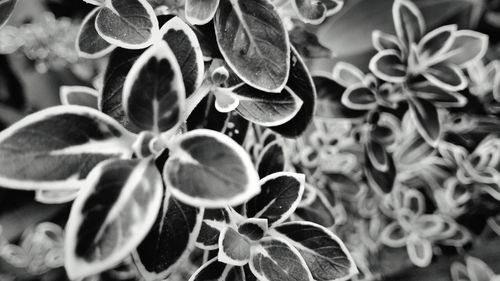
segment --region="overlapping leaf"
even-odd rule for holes
[[[186,0],[185,7],[186,19],[192,24],[196,25],[200,25],[208,23],[214,16],[216,12],[219,5],[219,0]]]
[[[74,279],[86,277],[115,267],[134,250],[143,239],[153,224],[160,208],[163,189],[161,177],[151,158],[142,160],[110,160],[100,164],[89,176],[88,185],[82,192],[73,205],[66,228],[65,245],[65,267],[70,278]]]
[[[281,172],[285,170],[286,160],[285,155],[284,148],[281,142],[277,140],[270,143],[264,147],[257,161],[257,168],[260,178],[263,178],[269,175],[277,172]]]
[[[227,264],[238,266],[244,265],[248,263],[250,259],[251,249],[251,245],[250,240],[231,227],[225,227],[222,231],[219,238],[219,243],[218,260]]]
[[[323,0],[319,1],[301,0],[292,0],[291,2],[293,7],[301,20],[307,23],[314,24],[319,24],[323,22],[327,16],[333,15],[339,11],[343,6],[343,1],[337,0]]]
[[[95,89],[87,87],[79,86],[62,86],[60,89],[60,100],[63,105],[75,105],[86,106],[91,108],[98,109],[98,99],[99,93]]]
[[[370,185],[377,192],[384,194],[389,193],[393,187],[396,175],[396,168],[392,157],[381,144],[371,138],[365,146],[365,174]]]
[[[96,8],[88,14],[83,20],[79,31],[77,36],[76,45],[76,49],[79,55],[80,56],[86,58],[99,58],[107,54],[112,51],[115,47],[102,38],[98,33],[95,26],[96,19],[100,9]]]
[[[258,175],[249,156],[246,151],[229,137],[214,131],[201,129],[189,132],[175,139],[170,148],[171,155],[166,164],[163,173],[164,178],[168,186],[172,188],[173,195],[186,204],[203,207],[220,208],[229,205],[238,205],[246,201],[260,191],[258,180]]]
[[[122,128],[116,121],[96,110],[90,108],[78,106],[59,106],[40,111],[25,118],[0,133],[0,184],[5,187],[36,190],[41,189],[55,189],[80,188],[85,178],[93,167],[103,160],[120,157],[125,158],[131,156],[132,152],[130,148],[133,141],[133,136]]]
[[[413,98],[409,100],[410,112],[411,116],[415,123],[417,129],[420,134],[425,140],[429,144],[434,147],[436,146],[441,136],[441,127],[438,112],[435,106],[430,102],[424,99],[420,98]]]
[[[247,270],[243,267],[230,265],[217,260],[217,256],[211,260],[207,262],[203,265],[190,277],[189,281],[210,281],[214,280],[223,281],[256,281],[255,277]]]
[[[197,238],[196,245],[200,248],[206,250],[213,250],[218,248],[219,235],[225,226],[229,224],[230,220],[229,215],[225,209],[206,209],[204,215],[202,222],[201,229]]]

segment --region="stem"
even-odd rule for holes
[[[210,79],[206,79],[198,89],[196,92],[186,99],[185,119],[187,119],[191,114],[200,102],[209,94],[213,87],[213,85]]]

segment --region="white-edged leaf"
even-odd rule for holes
[[[301,205],[296,209],[295,214],[297,216],[302,220],[309,221],[329,228],[334,226],[339,216],[334,213],[334,208],[328,200],[325,194],[320,190],[314,187],[310,186],[308,187],[314,189],[314,193],[313,197],[309,202],[305,202],[306,204]],[[306,191],[308,185],[306,184]]]
[[[397,221],[393,221],[385,227],[382,231],[380,235],[380,241],[385,245],[386,245],[390,247],[397,248],[405,246],[407,237],[404,231],[401,226]]]
[[[100,8],[96,18],[95,25],[96,30],[101,37],[109,43],[127,49],[142,49],[152,44],[159,28],[157,19],[154,11],[150,4],[145,0],[106,0],[104,6]]]
[[[467,87],[468,83],[467,79],[465,75],[461,69],[457,66],[452,64],[446,63],[441,63],[432,66],[427,69],[422,75],[430,82],[435,85],[445,90],[452,91],[458,91],[463,90]]]
[[[223,88],[218,88],[213,91],[213,93],[215,97],[215,107],[219,112],[224,113],[228,113],[233,111],[237,109],[240,103],[240,97],[231,92]],[[259,102],[251,99],[249,99],[250,104],[252,105],[255,101],[255,103]],[[265,101],[263,105],[266,105]]]
[[[185,88],[186,97],[188,97],[194,93],[201,84],[204,76],[204,63],[203,54],[198,40],[193,30],[184,22],[178,17],[174,17],[165,23],[160,30],[160,35],[164,41],[166,41],[174,54],[181,70]]]
[[[417,43],[425,33],[425,24],[423,16],[418,8],[412,1],[406,0],[395,0],[393,5],[392,12],[396,33],[399,39],[404,45],[408,50],[413,43]]]
[[[488,48],[489,38],[487,35],[477,32],[469,30],[459,30],[454,33],[454,41],[447,54],[446,62],[454,64],[461,68],[466,68],[471,66],[481,60],[486,53]]]
[[[314,280],[304,260],[301,256],[298,250],[293,247],[289,242],[281,238],[272,238],[268,237],[261,240],[259,244],[253,246],[249,265],[252,273],[260,280],[265,281],[272,281],[276,280],[285,281],[294,281],[298,280],[305,281],[312,281]]]
[[[46,204],[61,204],[73,201],[78,195],[79,193],[79,189],[74,189],[72,190],[37,190],[35,193],[35,200],[38,202]]]
[[[230,218],[228,212],[224,209],[206,209],[204,215],[202,222],[200,231],[196,241],[196,247],[206,250],[214,250],[218,248],[219,235],[223,228],[230,224]]]
[[[65,267],[69,277],[75,279],[90,276],[115,267],[135,249],[144,238],[154,223],[161,205],[163,187],[160,174],[151,158],[141,160],[109,160],[100,164],[90,174],[86,186],[73,204],[66,228],[65,245]]]
[[[298,251],[305,261],[314,279],[318,281],[343,280],[347,280],[354,276],[358,271],[352,257],[343,242],[329,230],[319,225],[309,222],[288,222],[275,227],[272,232],[285,239]]]
[[[214,258],[205,263],[192,275],[189,279],[189,281],[246,281],[254,281],[250,278],[245,278],[246,272],[242,269],[244,267],[234,266],[218,261],[217,257]]]
[[[1,1],[0,2],[0,28],[8,21],[13,12],[17,2],[17,0],[3,0]]]
[[[224,134],[205,129],[199,129],[187,133],[176,138],[170,146],[170,156],[165,166],[163,173],[164,180],[171,189],[173,195],[181,201],[187,204],[200,207],[221,208],[230,205],[239,205],[260,192],[259,177],[247,152],[233,140]]]
[[[410,114],[419,133],[430,146],[436,147],[441,137],[441,127],[438,112],[435,106],[430,102],[424,99],[415,97],[408,101],[410,108]]]
[[[334,65],[333,71],[333,79],[339,84],[346,88],[350,87],[350,86],[358,84],[363,83],[365,75],[362,71],[355,66],[351,64],[344,62],[339,62]]]
[[[218,243],[219,247],[218,254],[218,260],[227,264],[238,266],[244,265],[248,263],[250,258],[250,252],[251,246],[250,242],[247,238],[231,227],[228,226],[223,229],[220,234]]]
[[[305,176],[302,174],[287,172],[278,172],[265,177],[260,182],[261,192],[245,204],[247,217],[264,218],[268,219],[269,226],[277,225],[286,220],[295,210],[299,204],[304,192]]]
[[[430,241],[426,239],[422,238],[415,234],[411,234],[407,239],[407,250],[409,257],[413,264],[419,267],[425,268],[431,263],[433,255],[432,245]]]
[[[85,178],[93,167],[102,161],[111,158],[127,158],[132,156],[131,146],[134,140],[134,136],[122,128],[120,124],[108,116],[94,109],[80,106],[57,106],[40,111],[26,117],[0,133],[0,185],[3,187],[32,190],[47,189],[77,189],[81,187]]]
[[[166,194],[163,199],[163,203],[161,207],[155,222],[151,229],[144,239],[139,245],[133,256],[134,261],[142,276],[147,280],[162,280],[166,278],[185,262],[191,252],[194,248],[196,239],[200,230],[204,210],[186,205],[173,198],[170,194]]]
[[[86,106],[91,108],[98,109],[98,98],[99,94],[98,91],[92,88],[81,86],[62,86],[60,89],[60,100],[63,105],[77,105]]]
[[[419,57],[425,64],[430,65],[440,62],[441,58],[446,58],[445,54],[451,47],[455,39],[455,34],[457,30],[457,25],[454,24],[442,26],[426,34],[418,44],[417,49],[418,49]]]
[[[388,82],[395,83],[401,83],[405,81],[407,76],[407,71],[406,66],[401,60],[401,58],[397,51],[391,49],[387,49],[379,52],[370,60],[369,67],[370,71],[372,71],[374,75],[383,80]]]
[[[100,58],[111,52],[115,47],[102,38],[98,33],[95,26],[96,19],[100,8],[94,8],[83,20],[81,26],[77,35],[76,44],[76,50],[79,56],[85,58],[91,59],[95,59]]]
[[[490,281],[495,275],[495,274],[491,268],[483,261],[477,258],[471,256],[467,256],[469,257],[466,257],[466,266],[468,275],[470,279],[470,281]]]
[[[392,157],[380,143],[371,137],[365,145],[365,168],[364,166],[365,175],[370,186],[376,192],[381,195],[387,194],[391,192],[393,187],[396,176],[396,169],[394,161]]]
[[[123,88],[123,106],[126,114],[131,123],[142,130],[147,130],[159,133],[169,131],[173,131],[180,125],[183,115],[185,102],[185,90],[181,71],[174,54],[166,42],[161,41],[156,44],[144,52],[137,60],[132,67],[126,78]]]
[[[268,223],[267,219],[255,218],[249,218],[239,224],[238,228],[238,232],[246,237],[251,240],[256,241],[257,241],[264,237],[268,230]]]
[[[263,178],[271,174],[278,172],[283,172],[286,167],[286,160],[284,148],[283,144],[280,140],[276,140],[266,145],[262,150],[257,160],[257,168],[260,178]]]
[[[223,56],[228,64],[242,80],[251,86],[260,90],[270,92],[280,92],[284,87],[289,77],[290,63],[290,45],[288,35],[280,17],[272,4],[265,0],[256,0],[249,2],[245,0],[221,0],[214,21],[218,45]]]
[[[321,24],[325,20],[327,16],[332,15],[340,11],[343,6],[343,1],[333,0],[318,1],[302,0],[292,0],[291,3],[300,20],[306,23],[313,24]],[[328,7],[326,3],[329,3]]]
[[[349,87],[345,91],[342,96],[342,103],[349,108],[355,110],[369,110],[373,109],[377,107],[377,99],[376,95],[373,91],[362,84],[356,84]]]
[[[186,18],[191,24],[196,25],[200,25],[207,24],[214,16],[216,12],[219,5],[219,0],[185,0],[185,10]]]
[[[381,51],[390,49],[391,50],[401,51],[402,49],[401,44],[396,36],[395,36],[391,34],[385,33],[379,30],[376,30],[372,32],[372,43],[374,47],[377,51]]]
[[[460,93],[446,90],[440,87],[434,85],[430,83],[424,83],[417,85],[411,85],[410,87],[412,91],[417,97],[430,101],[437,106],[446,108],[453,107],[462,107],[466,105],[468,101],[468,99]]]

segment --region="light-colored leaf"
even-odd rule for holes
[[[214,16],[216,12],[219,5],[219,0],[186,0],[185,7],[186,18],[191,24],[198,25],[202,25],[208,23]]]

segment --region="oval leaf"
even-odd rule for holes
[[[180,124],[184,109],[185,91],[182,78],[182,74],[174,54],[165,42],[161,41],[148,49],[139,57],[132,67],[126,78],[123,88],[123,105],[126,114],[131,123],[142,130],[152,131],[157,133],[175,130]]]
[[[290,68],[290,45],[287,32],[280,18],[272,4],[265,0],[248,1],[244,0],[221,0],[214,21],[218,45],[227,63],[238,75],[242,80],[253,87],[263,91],[272,92],[280,92],[287,82]]]
[[[303,174],[284,172],[280,172],[269,175],[260,181],[261,190],[260,194],[250,200],[245,206],[247,217],[264,218],[268,219],[269,226],[278,224],[286,220],[294,212],[301,200],[304,192],[305,178]]]
[[[229,137],[211,130],[201,129],[189,132],[175,139],[170,147],[171,155],[166,164],[163,173],[165,181],[172,191],[173,195],[186,204],[203,207],[220,208],[230,205],[239,205],[260,192],[258,180],[258,175],[247,152]]]
[[[102,57],[112,51],[115,47],[102,38],[98,33],[95,27],[96,18],[100,9],[95,7],[83,20],[80,29],[77,35],[76,45],[76,49],[80,57],[92,59],[98,58]]]
[[[104,5],[98,12],[95,23],[96,30],[101,37],[109,43],[123,48],[132,49],[141,49],[151,45],[154,39],[154,35],[158,32],[158,21],[154,11],[150,4],[145,0],[106,0]]]
[[[271,142],[263,149],[257,161],[257,168],[260,178],[263,178],[271,174],[284,171],[286,163],[285,156],[284,148],[281,142],[279,140]]]
[[[0,133],[0,186],[11,188],[32,190],[45,189],[77,189],[81,187],[84,180],[92,168],[102,161],[111,158],[129,158],[132,154],[131,147],[134,137],[120,126],[115,120],[96,110],[79,106],[59,106],[40,111],[28,116]]]
[[[202,25],[208,23],[214,16],[216,12],[219,5],[219,0],[186,0],[185,4],[185,8],[186,18],[191,24],[196,25]]]
[[[70,278],[75,279],[90,276],[112,268],[122,262],[141,242],[155,221],[161,202],[163,188],[161,178],[153,161],[146,159],[142,160],[112,160],[104,162],[94,169],[89,176],[88,185],[82,192],[73,205],[66,228],[65,245],[65,267]]]
[[[340,239],[327,229],[316,224],[308,222],[289,222],[278,226],[271,231],[286,240],[295,248],[296,248],[304,259],[314,279],[318,281],[339,280],[347,280],[358,273],[355,263],[346,247]]]
[[[436,147],[438,143],[441,136],[441,129],[439,117],[438,112],[436,108],[433,104],[426,100],[419,98],[413,98],[408,101],[410,108],[410,113],[412,118],[419,133],[425,140],[430,146]]]
[[[250,258],[250,241],[246,237],[242,235],[237,231],[230,227],[225,227],[221,233],[219,237],[219,243],[218,260],[227,264],[233,265],[240,266],[247,264]]]
[[[60,100],[63,105],[77,105],[86,106],[91,108],[98,109],[98,99],[99,93],[95,89],[87,87],[79,86],[62,86],[60,89]]]

